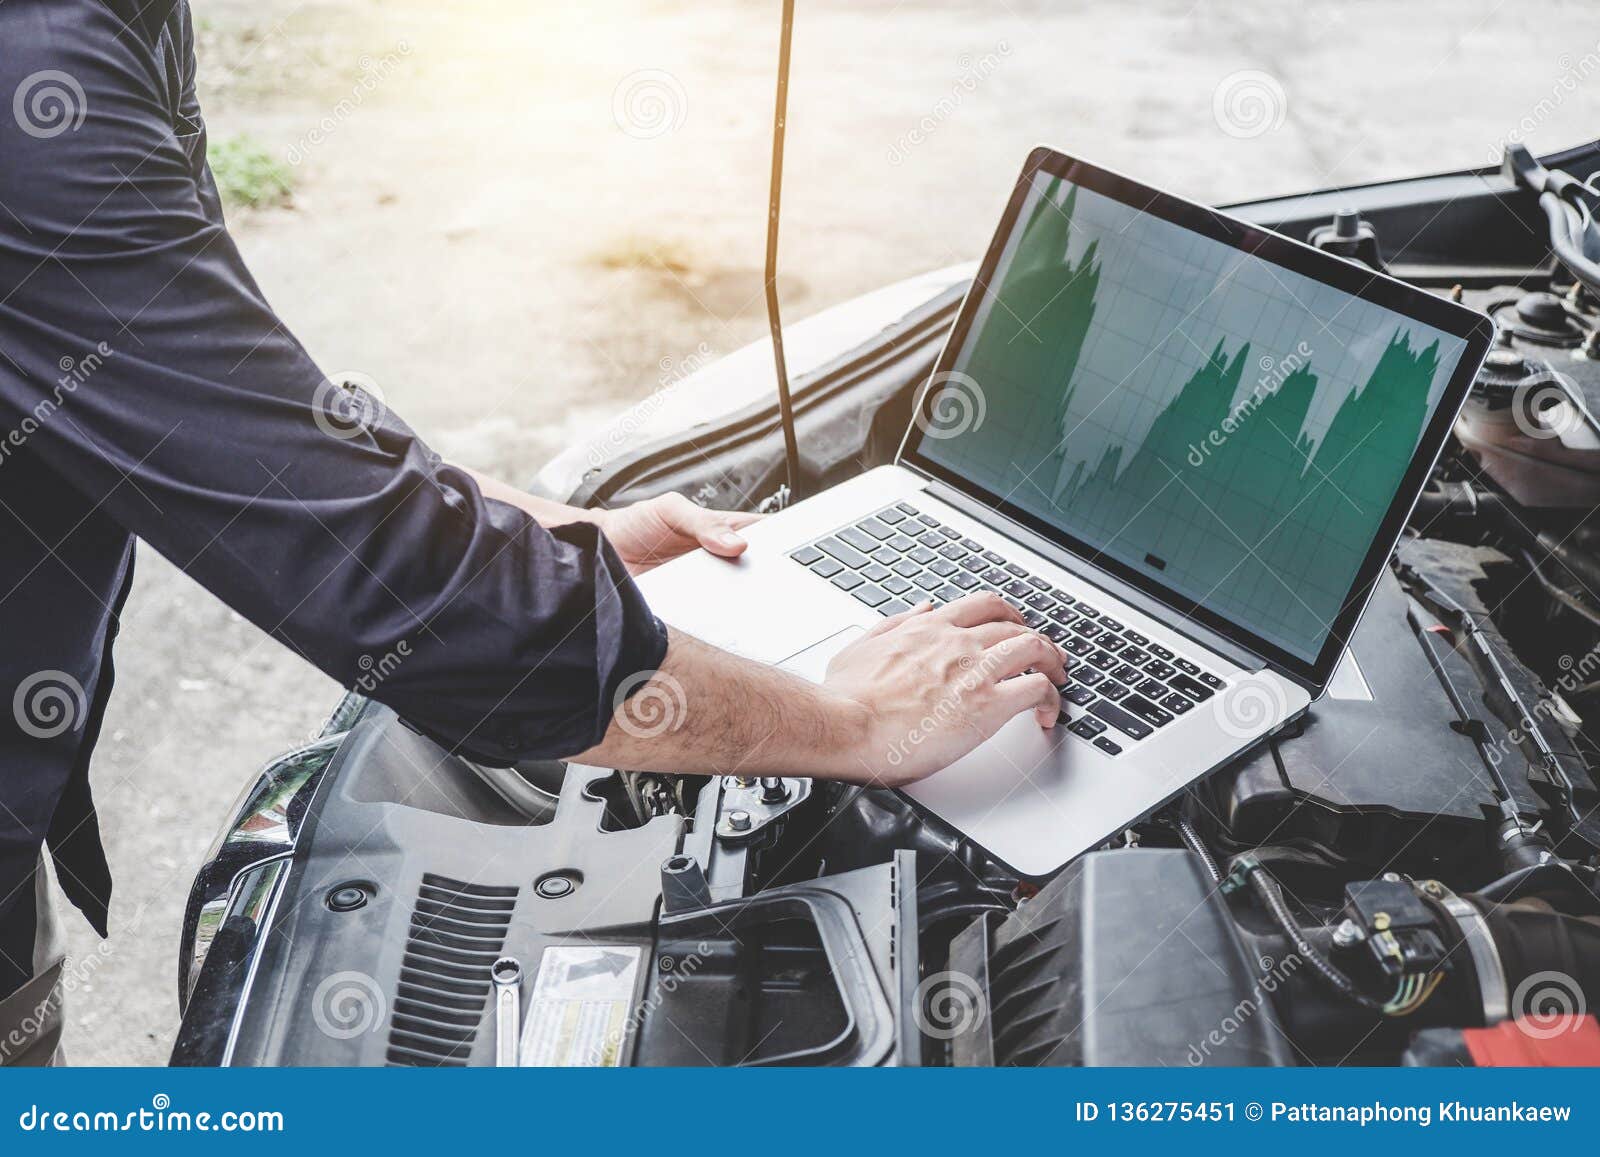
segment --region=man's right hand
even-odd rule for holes
[[[735,656],[673,630],[663,668],[625,681],[603,743],[572,758],[581,763],[628,770],[715,774],[814,776],[886,787],[900,786],[930,775],[971,751],[1019,713],[1032,711],[1040,727],[1054,726],[1061,707],[1057,686],[1066,682],[1065,656],[1057,646],[1025,626],[1019,613],[996,594],[976,594],[937,608],[925,605],[882,621],[835,656],[820,686],[785,671]]]
[[[976,594],[935,609],[929,603],[885,620],[835,655],[822,686],[860,709],[864,726],[856,755],[860,773],[840,777],[886,787],[902,786],[938,771],[975,748],[1016,715],[1032,709],[1040,727],[1054,727],[1062,705],[1057,687],[1066,682],[1065,655],[1056,645],[1025,626],[1019,613],[997,594]]]

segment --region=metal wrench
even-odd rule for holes
[[[491,968],[491,977],[495,991],[495,1021],[496,1027],[495,1058],[497,1067],[515,1067],[519,1065],[521,1019],[520,994],[522,971],[519,961],[515,957],[503,956],[495,961]]]

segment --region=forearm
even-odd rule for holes
[[[871,774],[860,758],[868,726],[861,705],[784,671],[735,656],[675,630],[671,632],[666,660],[650,680],[619,705],[601,744],[572,758],[578,762],[629,770],[713,774],[770,775],[815,775],[830,778],[864,780]]]

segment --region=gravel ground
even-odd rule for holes
[[[761,336],[760,272],[777,3],[653,0],[564,5],[513,0],[346,0],[195,0],[203,94],[213,142],[246,135],[285,164],[294,186],[291,206],[233,214],[240,246],[285,321],[330,371],[361,370],[445,456],[520,480],[598,417],[650,392],[668,359],[725,353]],[[787,311],[794,318],[901,277],[977,256],[1028,147],[1043,140],[1193,196],[1222,201],[1485,163],[1509,136],[1549,149],[1595,136],[1599,24],[1583,4],[1465,0],[1334,4],[1255,0],[1154,3],[890,3],[885,0],[822,0],[798,6],[783,250]],[[231,801],[261,761],[314,731],[339,688],[246,624],[152,552],[145,550],[118,649],[119,678],[94,771],[117,888],[111,944],[91,983],[74,993],[66,1043],[75,1064],[162,1064],[177,1026],[174,956],[187,884]],[[71,949],[94,952],[93,936],[74,918]]]

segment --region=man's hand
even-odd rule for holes
[[[1056,686],[1065,682],[1065,656],[1054,644],[1024,626],[1017,611],[997,595],[980,593],[936,609],[926,605],[884,621],[836,655],[821,685],[719,650],[674,630],[665,663],[642,684],[631,680],[632,697],[620,698],[603,743],[575,758],[578,762],[629,770],[719,774],[815,776],[886,787],[900,786],[934,773],[976,747],[1017,714],[1030,710],[1041,727],[1054,726],[1061,706]]]
[[[672,493],[611,510],[587,512],[610,541],[632,574],[638,575],[699,547],[725,558],[735,558],[746,549],[746,541],[737,531],[762,517],[756,514],[707,510],[678,493]]]
[[[859,775],[845,776],[880,786],[898,786],[926,777],[966,754],[1017,714],[1031,709],[1042,728],[1055,725],[1062,705],[1057,687],[1066,682],[1065,655],[1056,645],[1023,625],[1020,614],[996,594],[977,594],[936,609],[927,604],[885,620],[838,653],[830,663],[823,686],[860,706],[867,718]]]

